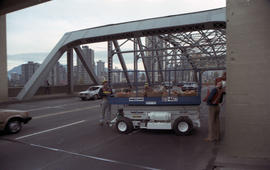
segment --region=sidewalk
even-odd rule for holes
[[[70,94],[64,93],[58,93],[56,94],[52,94],[40,95],[34,96],[30,99],[22,101],[17,100],[16,97],[10,97],[9,96],[8,101],[4,101],[0,102],[0,106],[3,105],[13,104],[17,103],[37,101],[44,100],[54,99],[58,99],[65,98],[74,97],[78,95],[77,93]]]
[[[270,170],[270,159],[257,158],[253,158],[235,157],[227,155],[226,154],[225,152],[222,144],[218,144],[218,152],[213,166],[213,170]]]
[[[215,161],[214,162],[211,170],[270,170],[270,159],[256,158],[252,158],[236,157],[231,156],[225,153],[228,153],[225,147],[224,142],[221,137],[221,142],[217,144],[216,145],[217,152]],[[226,117],[225,111],[225,107],[222,107],[221,112],[221,136],[224,137],[225,125],[225,115]]]

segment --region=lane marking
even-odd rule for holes
[[[96,106],[93,106],[81,108],[71,110],[59,112],[49,114],[38,116],[34,116],[33,119],[38,119],[47,117],[59,115],[68,113],[73,112],[86,110],[96,108],[101,106],[98,105],[94,105]]]
[[[74,152],[64,150],[50,147],[34,144],[29,144],[32,146],[53,151],[58,152],[60,152],[72,155],[81,157],[88,158],[101,161],[108,162],[116,164],[128,166],[142,169],[153,170],[159,170],[161,169],[149,167],[147,166],[139,165],[131,163],[123,162],[115,160],[104,158],[88,155]]]
[[[38,135],[44,133],[50,132],[56,130],[67,127],[78,124],[85,122],[87,120],[82,120],[80,121],[68,124],[54,128],[38,132],[23,136],[15,138],[17,140],[29,137],[36,135]]]
[[[80,102],[74,102],[76,103],[66,104],[58,105],[54,106],[50,106],[35,108],[32,109],[26,110],[30,112],[31,111],[43,110],[47,109],[56,108],[60,108],[66,106],[75,105],[79,103],[82,103]],[[96,101],[95,103],[97,103]]]

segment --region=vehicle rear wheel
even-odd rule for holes
[[[133,125],[130,119],[126,118],[123,117],[123,118],[118,119],[116,123],[116,128],[118,132],[122,134],[126,134],[130,133],[133,129]]]
[[[193,124],[191,120],[187,117],[181,117],[177,118],[174,122],[173,127],[173,129],[177,136],[178,135],[183,135],[181,136],[189,135],[191,132],[193,128]]]
[[[13,134],[18,133],[22,128],[21,121],[17,119],[13,119],[15,120],[11,120],[7,123],[6,128],[7,132]]]

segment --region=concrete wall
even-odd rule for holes
[[[270,0],[227,0],[227,85],[225,131],[224,143],[226,152],[232,156],[270,158],[270,100],[270,28]]]
[[[0,101],[6,101],[8,98],[8,85],[7,68],[7,54],[6,37],[6,16],[4,15],[0,15]]]

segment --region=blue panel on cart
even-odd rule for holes
[[[201,97],[199,96],[183,96],[179,97],[128,97],[110,97],[109,100],[110,104],[116,104],[135,105],[151,105],[149,106],[158,105],[200,105],[201,103]]]

